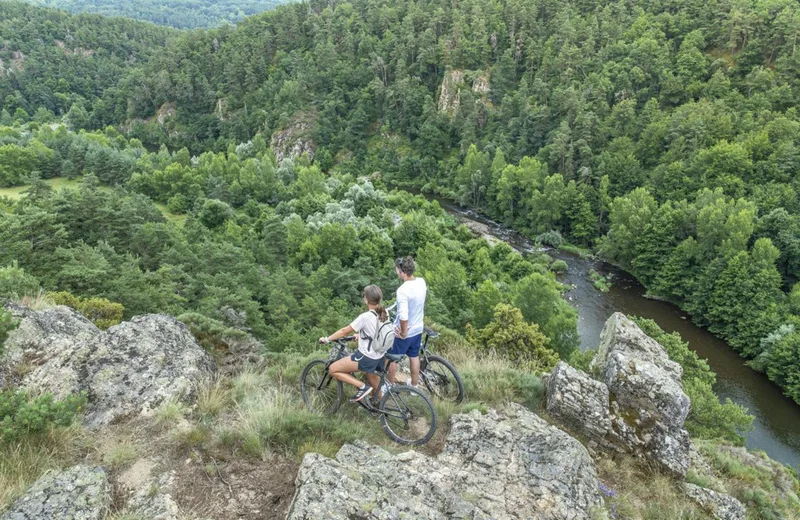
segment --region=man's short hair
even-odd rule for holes
[[[410,255],[405,257],[397,258],[395,261],[395,267],[408,276],[412,276],[414,273],[416,268],[414,260]]]

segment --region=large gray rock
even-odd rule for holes
[[[105,473],[102,468],[79,465],[64,471],[49,473],[41,478],[3,514],[2,520],[100,520],[104,517],[110,502],[110,487]]]
[[[744,520],[746,516],[746,509],[742,503],[729,495],[688,483],[684,485],[687,495],[714,518],[718,520]]]
[[[547,384],[547,392],[546,407],[551,416],[576,431],[580,431],[592,439],[603,442],[611,429],[611,417],[609,411],[609,393],[607,385],[593,379],[583,372],[572,367],[561,360],[554,368],[549,377]]]
[[[434,459],[414,451],[393,455],[382,449],[359,442],[343,446],[334,459],[315,454],[306,454],[297,476],[297,490],[288,515],[289,520],[326,518],[331,519],[367,518],[380,519],[412,518],[417,519],[589,519],[592,509],[602,510],[602,500],[593,462],[585,448],[576,440],[519,405],[514,405],[502,414],[491,410],[485,416],[476,411],[455,416],[443,453]]]
[[[554,369],[548,380],[547,410],[554,417],[578,432],[606,447],[613,447],[625,452],[633,453],[655,462],[674,475],[684,477],[689,467],[691,446],[684,423],[689,411],[690,400],[683,390],[681,380],[682,368],[670,359],[662,346],[643,332],[636,324],[620,313],[615,313],[607,321],[602,333],[600,346],[590,366],[599,381],[594,381],[586,374],[560,363]]]
[[[159,315],[140,316],[103,332],[73,310],[61,306],[42,311],[12,308],[12,312],[22,319],[20,325],[8,338],[1,371],[17,385],[30,390],[51,392],[57,397],[82,392],[87,392],[86,423],[92,428],[151,411],[166,400],[192,397],[196,382],[209,376],[214,370],[213,360],[196,341],[186,326],[169,316]]]

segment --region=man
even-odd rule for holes
[[[389,352],[395,354],[405,354],[409,359],[411,374],[411,387],[417,387],[420,369],[419,352],[423,330],[424,311],[427,289],[425,279],[414,277],[415,265],[412,257],[408,256],[403,258],[398,258],[395,262],[396,273],[403,281],[396,294],[395,341]],[[392,363],[387,374],[389,382],[394,383],[397,367],[397,363]]]

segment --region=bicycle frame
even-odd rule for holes
[[[320,381],[317,390],[321,391],[323,387],[336,380],[327,373],[327,369],[335,362],[343,358],[347,355],[348,349],[346,345],[346,341],[352,338],[348,337],[337,340],[338,347],[334,347],[329,354],[329,359],[326,365],[326,375]],[[357,403],[371,412],[377,412],[390,417],[402,420],[406,419],[405,415],[395,414],[384,410],[380,410],[372,405],[368,400],[363,399]],[[386,382],[386,370],[381,370],[379,388],[383,386]],[[398,397],[395,393],[390,393],[397,404]],[[390,360],[390,364],[396,362]]]

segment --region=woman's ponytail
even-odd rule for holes
[[[368,285],[362,290],[362,295],[366,300],[369,305],[375,306],[374,309],[381,321],[386,321],[388,317],[388,313],[383,305],[381,305],[382,297],[382,290],[376,285]]]

